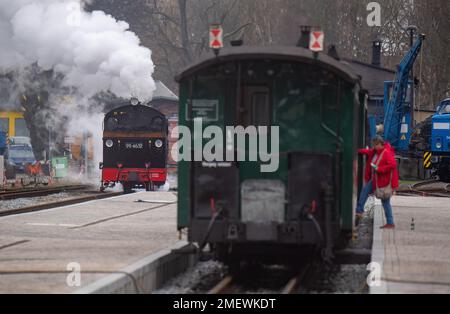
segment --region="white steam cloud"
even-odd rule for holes
[[[36,63],[44,70],[52,69],[59,73],[64,74],[63,82],[64,86],[77,88],[78,92],[87,97],[92,96],[101,91],[109,91],[120,97],[127,98],[136,97],[143,101],[147,101],[151,99],[155,86],[152,76],[154,68],[151,58],[151,50],[141,46],[139,38],[133,33],[128,31],[129,27],[128,23],[117,21],[111,16],[99,11],[90,13],[82,11],[82,2],[71,0],[0,0],[0,69],[4,72],[12,71]]]
[[[14,86],[9,92],[16,97],[34,83],[30,70],[38,66],[39,71],[53,70],[62,87],[56,90],[49,87],[50,97],[51,119],[46,121],[55,132],[59,132],[58,127],[62,116],[68,118],[65,124],[69,136],[78,136],[87,131],[93,135],[95,151],[95,163],[102,160],[102,130],[103,106],[95,103],[92,97],[101,92],[108,92],[122,98],[137,97],[142,103],[151,100],[156,85],[152,77],[154,70],[150,50],[142,46],[138,37],[130,31],[127,23],[119,21],[101,11],[87,12],[83,11],[83,3],[88,1],[74,0],[0,0],[0,75],[13,73],[15,80]],[[44,111],[37,114],[48,116]],[[60,99],[69,99],[66,103]],[[0,104],[4,109],[6,104]]]

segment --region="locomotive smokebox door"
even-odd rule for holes
[[[290,221],[302,220],[306,220],[306,215],[311,214],[321,225],[324,221],[325,217],[325,210],[326,206],[324,198],[324,188],[327,186],[334,186],[333,181],[333,156],[326,154],[291,153],[289,157],[289,203],[287,216]]]

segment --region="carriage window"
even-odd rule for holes
[[[119,125],[119,121],[116,117],[112,117],[108,119],[106,123],[106,129],[109,130],[115,130]]]
[[[243,92],[243,98],[241,106],[240,115],[240,122],[242,126],[271,126],[271,114],[270,93],[269,88],[260,86],[245,86]]]
[[[252,98],[252,107],[253,119],[252,123],[256,126],[269,126],[270,124],[270,110],[268,93],[255,93]]]
[[[166,124],[164,117],[157,115],[156,117],[154,113],[150,112],[137,108],[126,111],[121,111],[113,112],[110,117],[106,118],[105,123],[105,130],[110,131],[146,131],[161,132],[165,130]]]
[[[161,117],[156,117],[154,118],[153,118],[151,123],[151,127],[153,131],[163,131],[164,127],[164,119]]]
[[[439,114],[450,114],[450,102],[446,105],[444,105],[442,106],[440,111]]]

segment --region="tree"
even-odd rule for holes
[[[422,82],[419,102],[424,107],[432,106],[444,97],[450,86],[450,55],[449,22],[450,4],[449,0],[379,0],[382,11],[382,27],[369,27],[366,22],[368,13],[367,4],[371,1],[348,0],[175,0],[96,0],[90,7],[104,10],[128,21],[145,45],[152,49],[156,70],[155,77],[163,81],[172,89],[176,91],[177,87],[173,79],[180,70],[208,51],[208,28],[211,23],[221,23],[226,33],[226,43],[233,38],[244,38],[247,45],[294,45],[300,37],[300,25],[310,25],[324,30],[326,34],[326,43],[336,45],[341,56],[352,58],[371,63],[371,42],[377,38],[383,39],[383,66],[394,69],[409,49],[409,37],[406,31],[409,25],[416,25],[421,33],[427,33],[427,39],[422,56],[416,66],[416,75],[421,76]]]

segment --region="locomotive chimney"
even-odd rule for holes
[[[302,47],[308,49],[309,47],[310,40],[311,26],[301,26],[301,36],[297,44],[298,47]]]
[[[328,51],[328,55],[336,60],[340,61],[340,57],[336,47],[335,45],[331,45],[330,47],[329,45]]]
[[[381,50],[382,42],[380,39],[376,39],[373,41],[372,50],[372,65],[379,67],[381,67]]]

